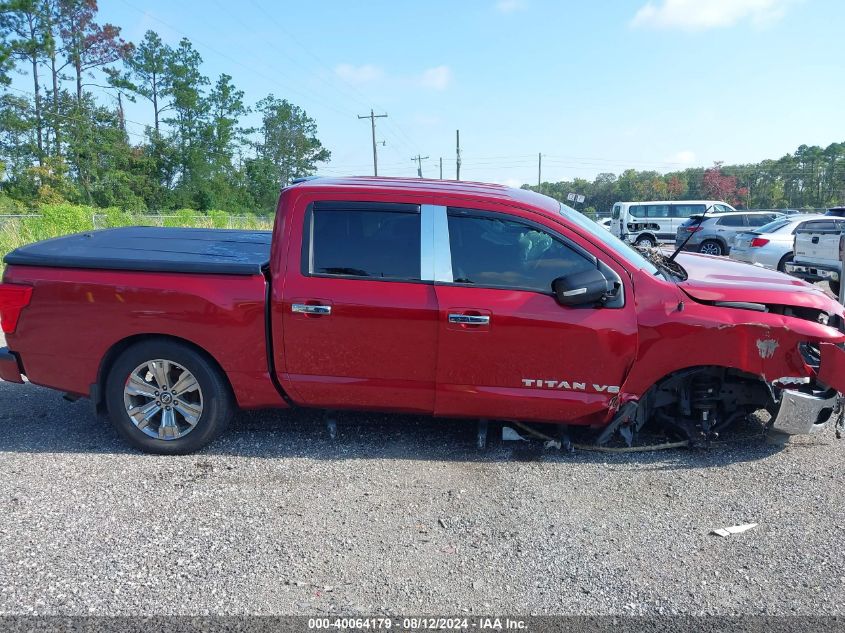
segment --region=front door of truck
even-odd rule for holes
[[[429,413],[433,412],[437,329],[437,303],[431,276],[422,273],[421,262],[425,254],[421,248],[422,218],[420,204],[321,200],[308,204],[306,212],[293,219],[281,307],[284,348],[276,352],[276,365],[294,400],[308,406],[373,409]]]
[[[551,291],[551,283],[557,277],[603,265],[588,250],[568,237],[563,226],[559,232],[527,219],[477,209],[449,208],[447,221],[452,281],[440,279],[435,287],[440,311],[439,327],[436,413],[440,415],[543,421],[599,421],[619,390],[636,353],[637,327],[630,281],[623,270],[615,264],[620,280],[624,280],[621,300],[616,307],[563,307],[557,303]]]

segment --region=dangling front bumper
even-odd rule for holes
[[[839,404],[840,395],[834,388],[825,391],[784,389],[781,393],[781,401],[779,409],[771,426],[771,430],[786,435],[802,435],[819,433],[827,427],[829,422],[839,410]]]

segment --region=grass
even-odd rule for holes
[[[68,204],[50,204],[41,206],[34,217],[10,217],[0,218],[0,258],[21,245],[68,234],[124,226],[152,226],[214,228],[229,228],[255,230],[271,230],[273,222],[273,217],[250,215],[233,215],[224,211],[214,210],[204,214],[191,209],[184,209],[159,215],[130,213],[116,208],[105,209]]]

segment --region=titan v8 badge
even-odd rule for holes
[[[561,380],[522,379],[522,382],[525,387],[529,387],[545,389],[556,389],[572,391],[593,391],[599,393],[610,393],[615,394],[620,392],[620,386],[603,385],[592,383]]]

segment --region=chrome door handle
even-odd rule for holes
[[[320,315],[327,315],[331,314],[331,306],[323,305],[314,305],[294,303],[292,306],[292,312],[297,313]]]
[[[490,317],[486,315],[468,315],[455,313],[448,315],[448,321],[451,323],[478,325],[488,325],[490,322]]]

